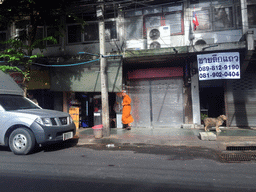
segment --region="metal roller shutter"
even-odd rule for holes
[[[238,80],[231,80],[227,81],[227,86],[226,101],[227,109],[226,109],[228,117],[228,124],[226,125],[233,126],[240,126],[244,127],[251,126],[256,126],[256,82],[255,75],[253,74],[246,74],[242,79]]]
[[[150,105],[149,88],[150,88],[148,80],[144,81],[142,80],[138,80],[140,81],[132,81],[131,84],[131,88],[129,89],[129,93],[132,100],[131,106],[132,108],[132,115],[134,119],[134,126],[137,127],[150,127],[151,124],[150,119]]]
[[[169,78],[167,79],[155,79],[141,80],[131,81],[131,92],[130,92],[132,100],[132,112],[134,119],[134,123],[136,127],[172,127],[180,127],[183,122],[183,86],[183,78]]]

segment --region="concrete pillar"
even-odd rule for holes
[[[104,15],[103,16],[103,18],[100,18],[99,25],[99,33],[100,53],[101,57],[100,60],[100,64],[101,84],[101,91],[102,111],[102,116],[103,132],[103,136],[106,137],[110,135],[110,129],[109,112],[108,93],[107,71],[107,61],[105,57],[104,56],[106,55],[105,40],[105,28]],[[102,6],[98,7],[102,9],[102,13],[104,14],[104,7],[104,3],[100,0],[98,1],[103,3],[100,5]]]
[[[120,52],[124,51],[122,50],[123,48],[122,46],[125,40],[125,34],[124,19],[124,14],[121,8],[119,9],[118,10],[118,16],[116,21],[117,29],[119,40],[119,46]]]
[[[243,35],[246,34],[249,28],[248,18],[247,9],[247,0],[241,0],[241,9],[242,21],[242,25]]]
[[[188,2],[186,1],[184,1],[184,9],[185,7],[184,12],[184,31],[185,45],[190,45],[190,42],[193,40],[194,36],[192,32],[191,25],[191,19],[192,17],[191,13],[191,9],[186,7],[188,7]]]
[[[196,74],[192,74],[191,77],[191,89],[192,105],[193,120],[193,124],[201,125],[201,121],[200,108],[200,104],[199,87],[199,78],[198,73]],[[197,62],[194,62],[192,66],[195,68],[197,66]]]
[[[9,27],[9,33],[7,39],[11,38],[15,38],[16,36],[16,28],[15,23],[12,23]]]
[[[248,30],[246,35],[247,45],[247,50],[250,51],[255,50],[254,39],[254,31],[252,30]]]
[[[245,37],[247,45],[247,50],[245,56],[244,61],[241,66],[241,75],[243,76],[248,66],[252,56],[254,53],[255,46],[254,43],[254,37],[253,39],[254,33],[253,35],[254,31],[252,30],[253,29],[249,30],[248,16],[247,7],[247,0],[241,0],[241,7],[242,23],[242,27],[243,37]]]
[[[246,70],[246,69],[248,66],[254,53],[255,48],[254,41],[254,31],[252,30],[248,30],[246,34],[245,33],[246,37],[247,48],[244,60],[242,64],[241,65],[241,75],[243,76]]]

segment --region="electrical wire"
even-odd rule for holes
[[[75,66],[82,65],[98,61],[101,59],[94,59],[96,60],[91,60],[86,62],[78,63],[70,64],[56,65],[48,65],[36,63],[34,63],[32,64],[37,65],[45,67],[70,67]]]
[[[78,52],[79,55],[84,54],[85,54],[96,56],[100,56],[97,54],[98,55],[87,52]]]

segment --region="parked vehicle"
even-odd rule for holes
[[[71,116],[67,113],[62,112],[53,110],[49,110],[43,109],[32,101],[25,97],[23,91],[10,76],[0,71],[0,144],[9,147],[14,154],[21,155],[25,155],[31,153],[35,147],[37,145],[56,142],[60,142],[64,141],[68,139],[72,139],[76,132],[76,128]]]

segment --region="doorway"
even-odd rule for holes
[[[200,101],[201,113],[205,114],[210,117],[217,117],[220,115],[225,114],[225,109],[224,92],[224,88],[222,87],[202,87],[204,88],[200,88]]]

